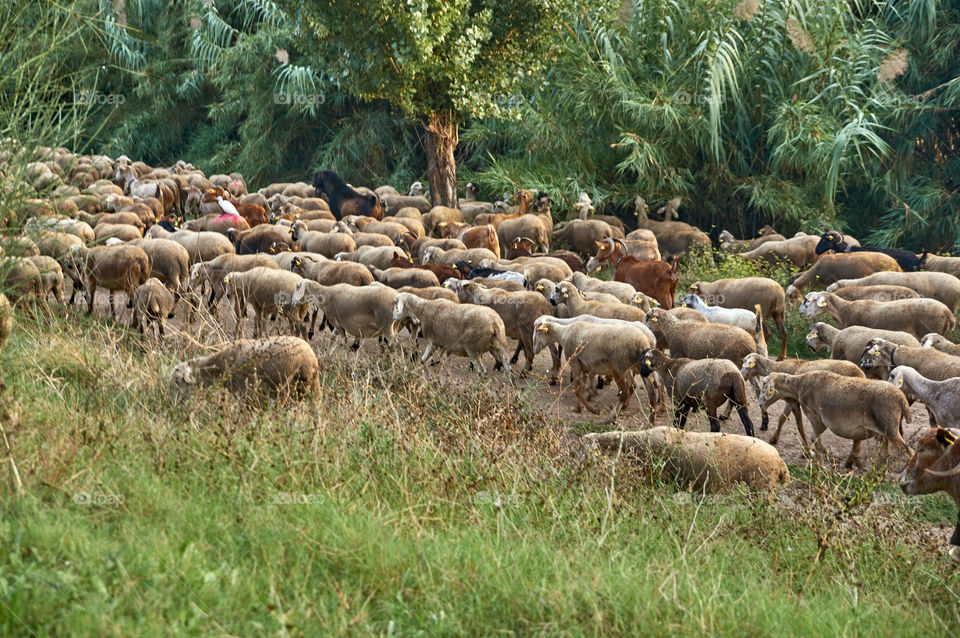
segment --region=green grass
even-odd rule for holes
[[[871,474],[857,479],[793,468],[796,480],[773,500],[741,492],[721,497],[693,498],[644,469],[582,453],[564,424],[544,419],[523,393],[492,386],[428,382],[396,356],[360,360],[339,348],[321,358],[323,401],[246,406],[214,387],[173,406],[166,379],[171,364],[186,353],[146,348],[125,330],[79,316],[39,323],[20,313],[14,337],[0,354],[0,369],[9,389],[0,399],[0,411],[24,485],[16,498],[5,462],[0,469],[0,634],[95,634],[100,635],[389,633],[426,635],[516,633],[811,635],[957,635],[960,575],[943,555],[948,525],[956,514],[946,498],[903,499]]]

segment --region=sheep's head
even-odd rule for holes
[[[951,343],[944,337],[937,333],[928,333],[920,340],[921,347],[938,349],[937,346],[942,346]]]
[[[864,369],[869,369],[879,367],[890,366],[892,362],[893,353],[897,346],[881,338],[875,338],[868,341],[861,358],[860,366]]]
[[[809,348],[814,351],[817,351],[829,344],[822,338],[819,327],[820,324],[812,324],[810,331],[806,336],[806,342]]]
[[[905,494],[925,494],[937,492],[948,487],[948,482],[943,480],[960,474],[960,438],[956,430],[939,427],[929,430],[917,443],[917,447],[900,478],[900,487]]]
[[[664,356],[659,350],[653,349],[647,349],[642,352],[640,363],[640,373],[642,377],[646,378],[655,372],[655,367],[658,359]]]
[[[811,292],[806,295],[798,311],[801,316],[807,318],[812,318],[826,312],[827,302],[826,293],[816,292]]]
[[[178,403],[182,398],[190,393],[196,385],[195,368],[188,362],[183,362],[174,367],[171,374],[174,391],[174,403]]]
[[[534,325],[533,344],[534,354],[538,354],[543,348],[552,343],[555,339],[555,326],[549,321],[552,317],[545,315],[537,319]]]
[[[749,379],[758,375],[756,370],[758,354],[754,353],[751,353],[744,357],[740,375],[745,379]]]
[[[785,295],[787,299],[790,303],[795,303],[800,301],[803,299],[802,292],[792,283],[787,286],[785,291]]]
[[[421,181],[414,181],[411,185],[408,195],[411,196],[423,196],[424,192],[424,187]],[[469,187],[471,183],[468,183],[468,187]]]
[[[400,293],[395,298],[393,306],[393,321],[398,322],[407,319],[411,320],[414,325],[418,325],[420,323],[418,319],[411,314],[409,306],[406,299],[411,296],[410,293]]]
[[[777,386],[777,381],[779,377],[784,376],[780,373],[775,373],[761,379],[759,389],[758,404],[762,410],[766,410],[772,405],[781,399]]]

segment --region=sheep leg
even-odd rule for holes
[[[862,462],[860,458],[860,450],[861,440],[854,440],[852,443],[851,451],[845,463],[845,467],[850,468],[855,466],[862,467]],[[881,448],[884,453],[884,456],[887,456],[885,447],[888,443],[886,439],[884,439],[881,444]]]
[[[746,435],[751,437],[755,436],[754,428],[752,422],[749,417],[747,406],[743,405],[737,407],[738,414],[743,425]]]
[[[773,315],[773,316],[781,342],[781,350],[778,359],[780,361],[784,360],[786,356],[787,342],[787,337],[784,322],[784,318],[782,313],[778,313]]]
[[[717,415],[717,411],[716,408],[706,410],[711,432],[721,432],[720,423],[720,419]]]
[[[506,373],[510,373],[511,369],[510,366],[512,361],[508,362],[506,350],[500,345],[496,345],[490,350],[497,363],[503,367]],[[532,363],[528,357],[528,363],[532,368]]]
[[[550,385],[555,385],[559,382],[560,359],[560,346],[556,346],[552,344],[549,346],[552,362],[553,367],[550,373]]]
[[[421,357],[421,363],[426,364],[430,358],[433,352],[434,348],[434,344],[429,342],[427,346]]]
[[[487,374],[487,370],[484,365],[482,361],[482,353],[479,353],[474,356],[470,358],[471,362],[476,366],[477,373],[482,376]],[[505,367],[509,372],[509,364],[505,362]],[[447,358],[451,357],[449,353]],[[504,360],[505,358],[505,352],[504,354]]]
[[[685,429],[685,425],[691,406],[685,403],[676,404],[674,411],[674,419],[677,427],[682,430]]]
[[[523,348],[523,344],[521,339],[517,339],[517,345],[515,351],[510,360],[510,364],[516,364],[519,359],[520,353]],[[528,360],[529,362],[529,355]]]

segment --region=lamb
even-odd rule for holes
[[[255,390],[266,389],[269,393],[278,395],[290,390],[298,390],[318,398],[321,388],[319,378],[319,361],[308,343],[300,338],[289,336],[278,336],[259,340],[240,340],[227,344],[217,353],[188,360],[177,365],[171,373],[178,394],[192,391],[196,385],[220,382],[229,390],[247,395]]]
[[[836,288],[833,292],[839,297],[847,301],[856,301],[867,300],[879,302],[884,302],[896,300],[921,298],[921,295],[909,288],[903,286],[891,285],[871,285],[869,286],[848,286],[841,288]]]
[[[643,321],[647,314],[638,308],[620,303],[607,303],[586,300],[572,282],[563,281],[556,286],[548,301],[555,306],[563,305],[565,313],[570,317],[586,314],[598,317],[631,321]]]
[[[884,379],[895,366],[905,365],[913,368],[927,378],[938,381],[960,376],[960,357],[951,355],[927,348],[901,345],[878,337],[869,340],[863,350],[860,364],[863,369],[879,369]]]
[[[470,304],[457,304],[444,300],[427,300],[408,293],[398,293],[394,302],[393,319],[397,322],[408,320],[419,326],[423,335],[429,343],[420,359],[424,364],[429,361],[435,350],[446,352],[446,360],[455,354],[468,356],[480,374],[486,374],[486,369],[481,360],[481,354],[491,352],[495,359],[508,373],[511,369],[506,353],[506,340],[504,322],[493,309]]]
[[[947,257],[926,253],[922,257],[921,268],[927,271],[945,273],[960,277],[960,257]]]
[[[803,292],[808,286],[818,285],[825,286],[848,279],[864,277],[880,271],[900,271],[900,267],[894,259],[884,254],[867,252],[865,253],[851,253],[824,255],[810,268],[794,278],[786,290],[786,296],[792,301],[797,301],[801,299]],[[875,283],[891,283],[879,281]],[[845,285],[851,285],[848,281]]]
[[[303,278],[294,273],[274,268],[256,267],[246,271],[229,273],[224,279],[227,298],[234,300],[237,339],[242,336],[244,324],[242,318],[245,314],[246,303],[253,306],[255,314],[254,337],[264,336],[267,316],[283,314],[288,320],[291,330],[303,335],[307,332],[302,324],[306,311],[305,305],[292,303],[296,286]]]
[[[960,306],[960,280],[950,274],[929,272],[913,272],[909,273],[895,272],[880,272],[857,279],[841,279],[826,288],[828,292],[833,292],[839,288],[850,286],[894,285],[905,287],[915,291],[921,296],[938,300],[949,308],[954,314]]]
[[[763,260],[769,263],[775,263],[779,261],[787,261],[798,267],[805,267],[817,261],[815,250],[818,238],[814,236],[805,235],[779,241],[767,241],[746,252],[737,253],[739,257],[749,260]]]
[[[613,295],[619,299],[622,303],[629,304],[636,295],[638,291],[631,285],[625,282],[605,281],[594,278],[582,273],[574,272],[569,279],[578,289],[584,292],[600,292]]]
[[[39,274],[40,285],[41,289],[40,294],[45,301],[52,292],[54,299],[62,305],[64,302],[64,276],[62,268],[58,262],[51,257],[42,255],[23,258],[35,265]]]
[[[405,255],[404,251],[400,248],[393,246],[387,247],[359,246],[355,252],[345,252],[335,254],[335,261],[348,261],[355,262],[385,270],[390,267],[391,261],[397,256],[401,256]]]
[[[813,318],[825,312],[834,317],[841,328],[859,325],[879,329],[905,332],[917,338],[929,332],[936,332],[942,334],[956,326],[956,319],[952,312],[943,304],[933,299],[909,299],[885,302],[865,301],[846,301],[829,292],[815,292],[807,294],[799,310],[800,315],[807,318]]]
[[[317,253],[332,260],[338,252],[354,252],[357,248],[356,242],[350,234],[337,232],[333,233],[327,232],[308,231],[301,234],[298,239],[300,251]]]
[[[223,212],[218,202],[214,198],[212,205],[215,212],[211,212],[196,219],[186,221],[183,225],[183,230],[216,232],[223,234],[227,234],[231,231],[241,232],[250,230],[251,225],[242,215]]]
[[[798,403],[814,429],[815,437],[812,445],[822,450],[819,438],[828,429],[839,437],[853,440],[851,452],[846,462],[846,466],[860,465],[859,450],[861,441],[874,436],[882,437],[881,450],[884,456],[889,456],[889,446],[891,442],[899,449],[912,452],[901,436],[901,422],[911,422],[911,415],[907,399],[901,391],[886,382],[844,376],[826,371],[820,371],[794,375],[774,372],[761,382],[760,404],[762,409],[777,399],[791,400]]]
[[[927,348],[931,348],[944,353],[956,356],[960,356],[960,344],[956,344],[952,343],[943,336],[936,333],[931,333],[924,336],[920,341],[921,347]]]
[[[740,372],[744,379],[753,383],[758,383],[760,378],[768,376],[775,372],[794,374],[818,371],[827,371],[849,377],[864,378],[864,372],[853,362],[841,360],[821,360],[809,361],[798,359],[791,359],[776,361],[758,353],[746,355]],[[801,440],[805,448],[809,448],[802,422],[800,406],[794,402],[788,402],[778,421],[776,432],[769,442],[774,446],[778,442],[783,426],[791,413],[795,416]],[[768,410],[773,401],[761,408],[762,420],[760,430],[767,430],[769,421]]]
[[[657,337],[666,340],[672,357],[686,357],[695,359],[718,358],[728,359],[740,367],[746,355],[757,351],[755,339],[747,332],[737,327],[721,324],[690,322],[680,321],[661,308],[653,308],[643,321]]]
[[[150,274],[149,259],[143,249],[133,246],[124,245],[113,247],[98,247],[88,248],[80,246],[73,246],[72,274],[73,278],[84,282],[88,304],[88,314],[92,314],[95,295],[98,287],[106,287],[110,292],[111,317],[116,318],[114,303],[114,290],[124,290],[131,306],[136,287],[146,282]]]
[[[133,299],[133,314],[130,326],[137,328],[141,334],[146,334],[146,330],[152,324],[157,325],[158,335],[158,340],[162,341],[165,331],[165,319],[173,316],[175,300],[173,295],[160,280],[151,276],[145,283],[137,287]]]
[[[875,337],[880,337],[888,341],[901,345],[919,347],[919,343],[916,338],[906,333],[881,330],[857,326],[841,330],[826,323],[819,322],[812,324],[806,338],[807,345],[815,352],[826,346],[831,352],[831,359],[838,360],[845,360],[860,365],[863,353],[868,342]],[[885,371],[865,370],[866,378],[881,379],[885,377]]]
[[[541,315],[553,315],[550,303],[539,293],[526,291],[511,293],[504,290],[484,287],[472,281],[462,281],[450,289],[456,292],[460,302],[486,306],[496,311],[503,321],[506,336],[518,341],[517,348],[510,363],[517,363],[522,348],[526,359],[526,371],[532,370],[534,357],[533,344],[534,324]]]
[[[335,332],[346,341],[349,334],[355,339],[351,349],[358,349],[360,340],[366,338],[383,337],[392,342],[396,339],[395,322],[393,316],[394,301],[398,294],[393,288],[381,285],[373,285],[357,287],[347,284],[337,284],[326,286],[305,278],[299,282],[294,292],[293,304],[323,311],[325,321],[329,323]]]
[[[941,427],[960,427],[960,377],[954,377],[943,380],[936,380],[927,378],[911,367],[903,365],[899,365],[892,370],[889,376],[889,382],[904,392],[908,399],[917,399],[927,406],[936,424]]]
[[[433,287],[438,287],[440,283],[437,276],[433,273],[427,270],[408,268],[399,268],[393,267],[383,270],[371,266],[370,270],[376,280],[392,288],[399,288],[405,286],[420,288]]]
[[[754,429],[747,411],[747,399],[744,381],[735,365],[727,359],[706,359],[696,360],[680,357],[672,358],[654,348],[643,352],[640,374],[645,378],[656,372],[663,381],[674,402],[674,414],[678,428],[683,429],[689,412],[703,408],[707,413],[711,432],[720,432],[720,425],[716,410],[728,401],[736,408],[747,436],[754,436]]]
[[[769,278],[755,277],[736,279],[722,279],[711,282],[699,281],[690,286],[690,291],[705,300],[707,304],[731,308],[754,310],[756,305],[760,304],[760,312],[765,316],[774,320],[781,343],[781,350],[778,358],[782,360],[786,355],[786,346],[787,340],[784,320],[786,305],[784,291],[777,282]],[[768,337],[768,331],[763,334]]]
[[[534,343],[535,353],[550,345],[558,346],[567,354],[575,381],[574,390],[578,400],[576,411],[581,412],[584,407],[595,414],[600,412],[590,404],[590,400],[596,391],[587,381],[596,375],[612,377],[618,388],[618,400],[608,418],[615,419],[626,406],[634,392],[633,374],[640,365],[644,351],[654,346],[648,332],[622,322],[611,324],[588,321],[559,322],[548,316],[538,318],[535,326]],[[589,388],[589,396],[584,394]]]
[[[716,492],[728,489],[738,483],[742,483],[753,489],[772,491],[789,480],[789,470],[774,447],[756,438],[734,434],[690,432],[666,426],[659,426],[644,431],[591,433],[582,437],[586,443],[610,455],[625,454],[654,463],[664,474],[697,492]]]
[[[479,265],[481,261],[488,259],[496,261],[496,256],[490,251],[482,248],[474,249],[456,250],[458,249],[445,250],[437,246],[430,246],[422,251],[422,256],[421,260],[423,264],[429,263],[452,266],[461,261],[465,262],[471,266]]]
[[[737,308],[725,308],[721,306],[708,306],[697,294],[689,294],[682,300],[682,306],[691,308],[701,313],[708,322],[724,324],[738,327],[749,333],[756,335],[758,352],[766,357],[767,349],[762,327],[762,312],[758,303],[753,311]]]

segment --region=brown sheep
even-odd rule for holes
[[[858,253],[826,254],[820,257],[812,267],[795,277],[786,290],[786,296],[791,301],[798,301],[802,299],[803,292],[807,287],[816,286],[825,287],[841,280],[861,278],[880,271],[901,271],[900,267],[894,259],[882,253],[864,252]]]

